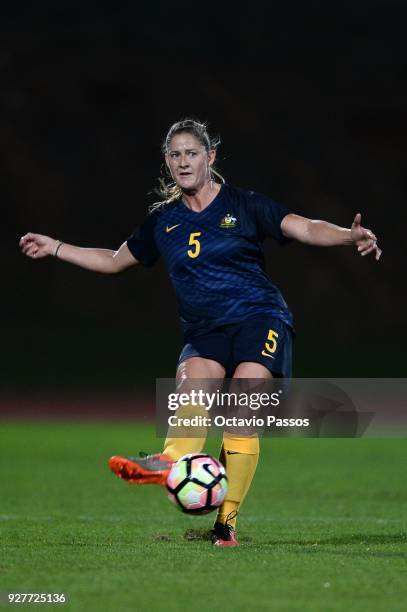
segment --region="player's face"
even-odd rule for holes
[[[192,134],[186,133],[181,133],[175,135],[171,140],[169,151],[166,155],[166,162],[169,169],[174,180],[184,191],[192,193],[199,191],[205,183],[210,180],[209,166],[213,164],[215,157],[215,151],[211,151],[207,152],[204,146]]]

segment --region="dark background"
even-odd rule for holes
[[[294,312],[297,331],[294,372],[298,376],[403,376],[405,336],[405,242],[407,54],[403,2],[269,2],[208,4],[159,2],[85,2],[21,4],[4,11],[0,25],[0,105],[2,216],[5,226],[1,247],[2,275],[2,389],[9,392],[48,389],[131,389],[150,385],[157,376],[172,376],[181,345],[174,294],[161,262],[151,270],[135,269],[116,277],[97,275],[54,260],[31,261],[19,254],[18,238],[28,231],[41,232],[77,245],[117,248],[144,217],[162,164],[160,145],[170,123],[190,115],[209,121],[210,129],[222,137],[218,167],[227,180],[241,187],[266,193],[300,214],[350,227],[355,213],[361,211],[363,224],[377,232],[384,254],[379,264],[346,248],[320,249],[294,244],[283,249],[271,243],[267,248],[268,270]]]

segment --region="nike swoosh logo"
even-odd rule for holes
[[[264,356],[269,357],[273,359],[275,358],[275,357],[271,355],[264,350],[263,350],[261,354]]]
[[[170,227],[167,226],[166,228],[166,232],[168,233],[170,232],[181,225],[182,224],[178,224],[174,225]]]

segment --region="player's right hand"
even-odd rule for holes
[[[19,246],[24,254],[31,258],[39,259],[54,254],[59,241],[56,240],[48,236],[32,233],[28,233],[22,237],[19,242]]]

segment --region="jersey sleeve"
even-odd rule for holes
[[[291,212],[288,208],[266,196],[255,192],[250,192],[251,203],[254,209],[254,212],[259,235],[262,240],[269,236],[281,244],[285,244],[291,241],[290,239],[285,237],[281,230],[281,223],[284,217]]]
[[[132,254],[139,262],[148,267],[153,265],[160,258],[160,253],[157,247],[155,237],[155,229],[158,218],[157,214],[153,212],[147,216],[143,223],[135,230],[127,240],[127,246]]]

